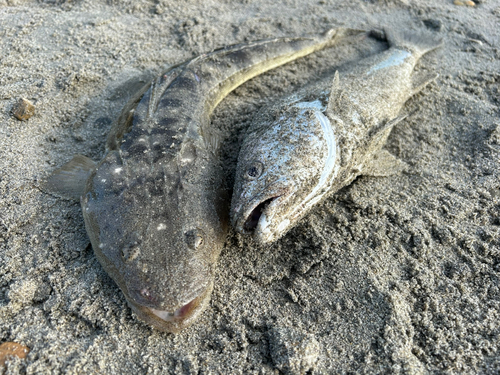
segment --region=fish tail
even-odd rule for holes
[[[408,50],[418,58],[431,51],[441,46],[443,43],[441,38],[437,38],[428,32],[420,31],[408,31],[398,32],[385,29],[385,32],[387,40],[391,47],[400,47]]]

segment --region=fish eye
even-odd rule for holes
[[[264,164],[258,161],[255,161],[248,167],[245,174],[245,178],[249,180],[252,180],[257,178],[261,176],[263,172],[264,168]]]
[[[194,230],[190,230],[185,233],[185,239],[187,244],[189,248],[195,250],[201,247],[204,243],[204,239],[203,232],[199,229],[192,229]]]

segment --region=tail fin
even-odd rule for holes
[[[420,31],[406,31],[402,32],[392,31],[386,29],[385,32],[387,40],[391,47],[401,47],[410,51],[418,58],[427,53],[439,47],[443,44],[441,38],[437,38],[428,32]]]

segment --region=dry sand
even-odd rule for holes
[[[13,341],[30,347],[28,358],[9,362],[5,373],[104,373],[201,373],[291,373],[362,373],[415,374],[434,373],[495,374],[500,372],[500,169],[500,3],[496,0],[481,0],[475,7],[457,6],[450,0],[392,0],[370,1],[292,0],[269,6],[269,1],[162,1],[47,1],[0,0],[0,342]],[[406,173],[388,178],[362,177],[319,206],[283,239],[271,246],[259,247],[249,239],[231,232],[221,257],[211,305],[195,325],[177,335],[161,333],[138,321],[126,304],[125,299],[94,257],[83,224],[79,204],[41,193],[39,181],[78,152],[98,160],[103,154],[105,137],[114,118],[144,76],[159,72],[161,68],[225,45],[268,37],[312,34],[337,26],[429,29],[444,39],[444,47],[423,58],[418,69],[439,72],[440,78],[406,104],[404,111],[410,115],[393,130],[386,148],[410,165]],[[222,102],[214,114],[213,123],[228,133],[223,152],[230,182],[244,128],[262,104],[332,72],[338,66],[387,48],[386,44],[368,38],[315,54],[247,82]],[[9,112],[21,96],[36,104],[36,114],[27,121],[19,121]]]

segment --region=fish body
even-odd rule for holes
[[[261,110],[251,124],[245,137],[239,153],[231,210],[231,220],[237,231],[253,235],[259,243],[270,243],[280,238],[317,203],[350,183],[361,174],[380,176],[392,174],[401,170],[403,163],[381,149],[394,125],[405,117],[398,115],[405,102],[438,76],[433,74],[418,77],[414,72],[415,65],[421,56],[439,46],[440,42],[427,35],[392,35],[387,32],[390,48],[382,53],[363,59],[340,74],[336,71],[334,79],[312,85]]]
[[[267,40],[228,47],[198,57],[170,69],[141,90],[125,107],[109,135],[104,158],[98,163],[79,155],[51,175],[45,185],[46,189],[66,196],[80,199],[85,225],[95,253],[103,267],[121,289],[131,307],[141,319],[163,331],[176,332],[190,325],[208,304],[213,286],[216,263],[226,236],[229,218],[229,199],[224,183],[224,172],[219,158],[220,134],[210,125],[210,115],[218,103],[232,90],[247,80],[263,72],[332,44],[339,38],[350,33],[348,29],[337,29],[317,37],[285,38]]]

